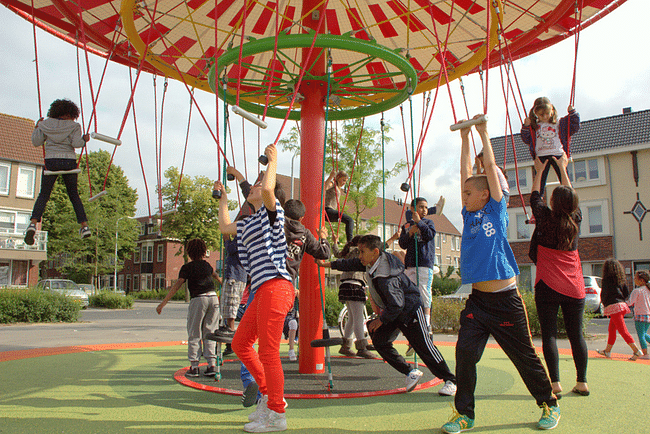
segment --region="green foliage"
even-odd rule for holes
[[[328,327],[337,326],[338,322],[338,317],[340,312],[344,305],[338,299],[338,289],[335,287],[327,287],[324,289],[325,309],[325,317]]]
[[[82,172],[78,177],[79,190],[92,232],[92,237],[82,240],[79,236],[79,226],[64,185],[62,177],[58,179],[47,206],[43,220],[43,230],[48,231],[48,258],[53,259],[61,259],[63,264],[56,268],[61,274],[77,282],[92,282],[92,276],[114,272],[115,236],[117,220],[121,217],[134,215],[137,198],[136,190],[128,186],[128,180],[119,166],[112,164],[106,182],[106,194],[93,202],[88,201],[90,194],[86,164],[86,159],[82,158],[80,166]],[[88,162],[93,196],[102,191],[110,160],[110,154],[104,150],[88,154]],[[122,258],[133,251],[138,234],[137,222],[124,218],[119,223],[118,256]]]
[[[81,304],[59,293],[31,289],[25,290],[4,289],[0,291],[0,323],[33,322],[74,322],[78,320],[80,311],[82,307]]]
[[[448,300],[434,297],[432,301],[431,312],[431,327],[434,332],[447,332],[452,331],[457,332],[460,327],[459,321],[460,313],[464,307],[465,303],[454,300]]]
[[[111,291],[101,291],[96,294],[89,297],[90,306],[95,307],[111,309],[132,309],[133,305],[134,299],[131,295],[124,296],[124,295],[115,293]]]
[[[434,274],[432,285],[432,295],[435,296],[446,295],[454,293],[460,286],[461,284],[460,280],[452,279],[448,278],[451,273],[447,273],[449,274],[444,278]],[[454,267],[450,267],[451,270]]]
[[[221,235],[218,224],[219,202],[212,197],[213,181],[205,176],[198,176],[194,177],[183,175],[179,188],[180,171],[175,166],[166,170],[164,175],[167,181],[162,188],[162,193],[165,210],[173,209],[175,203],[177,212],[166,217],[163,227],[163,236],[179,239],[184,247],[190,239],[198,238],[204,240],[209,250],[218,250],[221,246]],[[229,201],[229,209],[235,209],[236,201]]]
[[[148,300],[162,300],[167,296],[168,291],[164,290],[151,290],[149,291],[139,291],[130,293],[135,299]],[[171,300],[181,301],[185,299],[185,285],[174,294]]]

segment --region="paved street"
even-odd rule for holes
[[[64,323],[52,324],[21,324],[0,326],[0,351],[7,351],[51,347],[116,343],[143,342],[183,341],[187,339],[186,328],[187,303],[181,302],[170,302],[164,309],[160,316],[155,312],[158,301],[135,301],[133,309],[127,310],[94,309],[90,308],[83,311],[79,322],[71,324]],[[595,318],[587,329],[591,337],[586,341],[590,350],[603,349],[606,343],[608,318]],[[619,335],[613,351],[618,353],[627,354],[632,352]],[[456,341],[456,335],[435,334],[434,341]],[[625,318],[628,329],[636,341],[633,318]],[[570,348],[567,340],[561,340],[557,343],[560,348]],[[535,345],[541,348],[541,339],[535,339]],[[332,335],[338,335],[338,328],[332,328]]]

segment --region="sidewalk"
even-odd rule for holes
[[[131,310],[117,310],[88,308],[83,311],[79,322],[75,323],[21,324],[0,326],[0,351],[8,351],[50,347],[120,343],[185,341],[187,337],[186,326],[187,304],[183,302],[169,302],[160,316],[154,311],[159,301],[143,301],[137,300]],[[594,318],[588,328],[587,347],[591,350],[602,349],[606,346],[608,318]],[[619,335],[612,352],[626,354],[632,352]],[[434,342],[456,342],[457,334],[434,334]],[[636,341],[633,318],[626,318],[626,326]],[[558,348],[571,349],[567,339],[558,339]],[[533,338],[535,346],[541,348],[541,338]],[[334,336],[339,336],[338,327],[333,327],[330,332]],[[489,343],[496,343],[491,338]]]

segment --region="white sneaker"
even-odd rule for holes
[[[258,402],[255,411],[248,416],[249,421],[253,422],[257,422],[262,420],[266,417],[266,413],[269,411],[267,406],[268,402],[268,395],[263,395]]]
[[[274,432],[287,430],[286,413],[278,413],[269,409],[265,416],[262,420],[249,423],[244,426],[244,431],[256,433],[263,432]]]
[[[456,383],[455,385],[452,381],[448,380],[449,381],[446,381],[444,385],[438,392],[439,395],[444,396],[455,396],[457,388]]]
[[[297,362],[297,354],[296,356],[295,350],[291,349],[288,352],[289,361],[295,362],[296,360]]]
[[[406,377],[406,391],[409,392],[413,390],[416,387],[420,380],[423,375],[421,371],[417,369],[413,369]]]

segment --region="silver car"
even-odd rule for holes
[[[454,293],[438,297],[445,300],[451,300],[455,301],[464,302],[468,298],[472,291],[472,284],[462,284]]]
[[[585,300],[585,305],[584,310],[591,313],[602,314],[604,308],[601,302],[601,284],[602,280],[601,277],[595,276],[584,276],[585,292],[586,293]]]
[[[83,307],[89,307],[89,301],[88,294],[83,290],[73,281],[65,279],[46,279],[38,282],[36,288],[42,290],[52,291],[60,293],[82,304]]]

